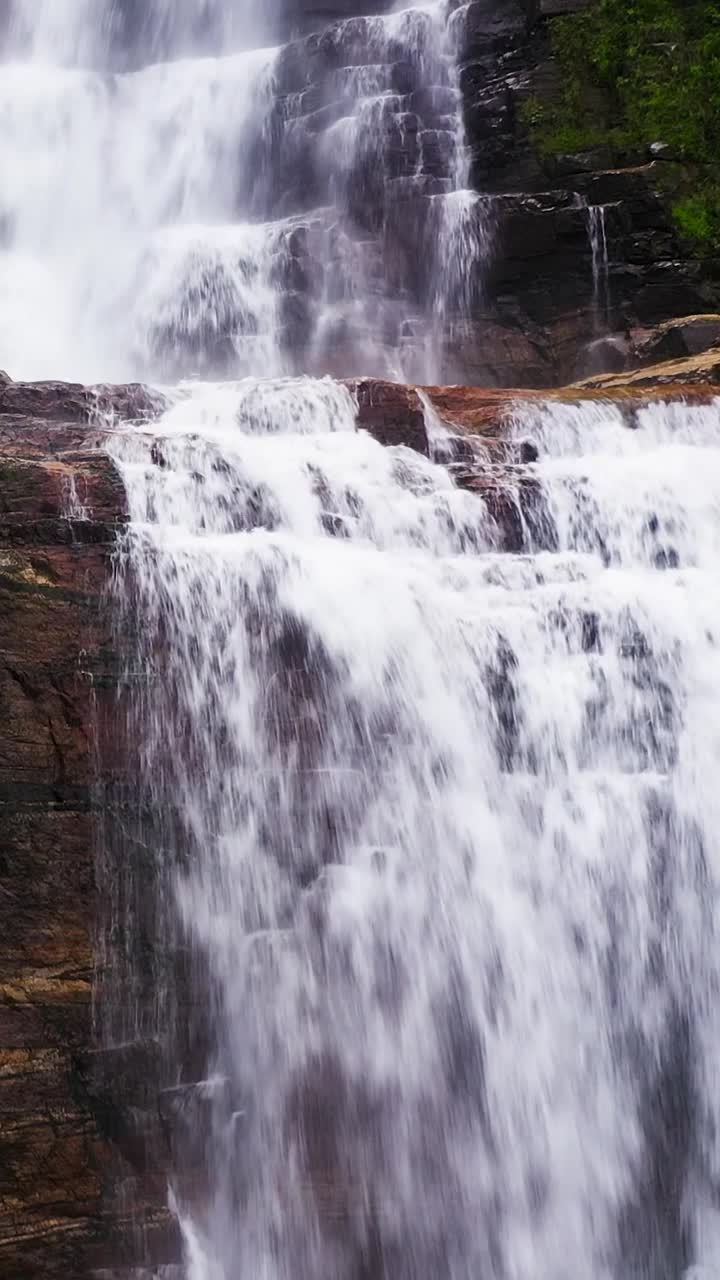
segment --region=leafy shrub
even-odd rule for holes
[[[720,0],[597,0],[589,9],[555,20],[551,36],[559,69],[559,87],[552,99],[544,102],[533,99],[525,106],[525,117],[544,154],[582,150],[605,145],[617,150],[642,147],[656,141],[666,142],[688,167],[690,189],[675,203],[677,226],[698,248],[708,250],[720,246]]]

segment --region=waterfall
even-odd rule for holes
[[[155,0],[148,6],[129,0],[15,0],[4,41],[0,109],[0,331],[4,363],[14,377],[66,377],[87,381],[144,377],[171,383],[185,377],[238,377],[258,371],[442,377],[450,333],[469,308],[487,244],[478,198],[470,192],[457,70],[457,21],[451,21],[444,0],[375,17],[338,19],[322,33],[272,48],[288,6],[217,0]]]
[[[167,383],[164,414],[154,423],[111,424],[107,446],[124,484],[130,518],[116,550],[113,587],[125,666],[116,708],[129,748],[122,804],[107,808],[99,872],[108,893],[95,1021],[107,1047],[152,1046],[170,1162],[168,1197],[182,1228],[184,1280],[696,1280],[720,1269],[719,1009],[720,759],[720,404],[533,403],[514,412],[510,446],[484,448],[486,495],[463,488],[450,431],[423,390],[430,457],[359,431],[354,373],[442,379],[482,290],[493,237],[486,201],[470,190],[457,65],[457,33],[469,7],[438,1],[359,17],[332,3],[319,33],[313,7],[207,0],[14,0],[3,34],[0,130],[0,363],[15,377],[150,378]],[[597,326],[606,326],[611,308],[605,209],[588,209]],[[503,495],[516,523],[510,550],[490,494]],[[84,521],[87,495],[67,482],[66,515]],[[123,1226],[133,1215],[133,1179],[121,1184]]]
[[[128,428],[111,446],[126,485],[132,518],[121,561],[132,577],[146,679],[141,750],[149,813],[172,810],[175,851],[167,863],[163,905],[195,957],[209,1010],[201,1109],[186,1108],[180,1151],[207,1170],[201,1193],[179,1157],[174,1191],[185,1227],[190,1280],[228,1280],[236,1275],[419,1280],[465,1276],[679,1280],[686,1266],[719,1265],[707,1243],[717,1232],[717,896],[720,816],[713,762],[720,752],[720,647],[716,602],[720,538],[719,407],[655,406],[639,410],[633,431],[611,405],[542,405],[518,414],[516,436],[537,441],[546,535],[515,554],[500,553],[496,526],[481,499],[454,487],[445,469],[404,448],[386,449],[357,429],[349,391],[332,381],[278,381],[185,388],[154,428]]]
[[[236,45],[262,41],[273,29],[277,3],[260,7],[250,0],[155,0],[9,0],[9,45],[12,53],[66,65],[125,67],[143,65],[182,53],[196,53],[200,50],[217,51]]]

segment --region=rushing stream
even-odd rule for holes
[[[131,519],[117,558],[118,603],[138,640],[127,669],[134,753],[143,779],[141,842],[114,831],[127,937],[152,918],[157,954],[176,958],[132,979],[154,996],[133,1026],[126,1006],[101,1011],[107,1037],[155,1037],[163,1044],[174,1133],[170,1196],[182,1223],[188,1280],[708,1280],[720,1268],[720,947],[716,907],[720,866],[720,416],[716,406],[653,405],[628,423],[616,407],[591,403],[518,409],[515,436],[536,442],[540,461],[529,464],[543,518],[511,553],[481,497],[456,486],[446,466],[356,430],[356,406],[347,386],[310,372],[442,372],[433,335],[462,305],[488,241],[466,180],[452,56],[453,23],[437,5],[334,27],[336,81],[343,110],[311,125],[324,137],[307,209],[299,209],[296,170],[307,163],[307,106],[288,69],[306,45],[237,52],[257,6],[158,3],[142,7],[17,1],[0,89],[3,255],[0,332],[3,361],[15,376],[154,376],[175,384],[161,420],[118,430],[109,446],[125,482]],[[444,122],[412,142],[413,172],[381,171],[382,218],[364,225],[358,174],[372,186],[375,138],[410,126],[405,98],[422,93]],[[392,256],[396,183],[420,185],[430,205],[425,285],[412,297]],[[431,173],[432,137],[441,132],[454,157],[444,176]],[[606,291],[602,228],[593,222],[598,309]],[[156,904],[130,883],[149,850]],[[528,469],[490,462],[510,492]]]

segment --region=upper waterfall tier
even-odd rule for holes
[[[136,68],[156,61],[191,54],[218,54],[227,49],[290,39],[322,28],[332,22],[392,9],[392,0],[273,0],[262,4],[254,0],[10,0],[6,14],[0,9],[0,27],[5,23],[9,47],[16,54],[46,57],[53,61],[116,70]]]
[[[103,14],[41,6],[35,13],[31,59],[5,65],[0,93],[0,202],[4,268],[0,296],[1,361],[16,376],[175,377],[303,370],[440,376],[446,331],[478,289],[485,237],[481,205],[466,187],[465,146],[455,69],[454,28],[441,3],[379,17],[347,19],[278,49],[231,53],[238,33],[224,32],[221,54],[176,58],[121,73],[83,68],[79,37],[101,39]],[[196,6],[184,6],[171,30],[192,30]],[[219,5],[218,14],[238,18],[234,8]]]
[[[242,0],[112,0],[14,0],[9,10],[0,17],[0,366],[16,377],[238,376],[244,371],[364,374],[504,386],[550,386],[648,359],[654,328],[672,317],[710,317],[720,310],[720,290],[673,228],[667,163],[651,154],[615,158],[608,153],[547,158],[534,149],[527,107],[554,79],[552,25],[529,0],[440,0],[363,16],[367,0],[326,0],[264,5]],[[685,337],[677,351],[660,327],[655,340],[669,354],[686,354]],[[252,48],[261,63],[231,63]]]

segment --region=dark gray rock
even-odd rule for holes
[[[720,314],[685,316],[659,324],[652,329],[638,331],[634,334],[633,363],[641,365],[647,365],[701,354],[720,346]]]

